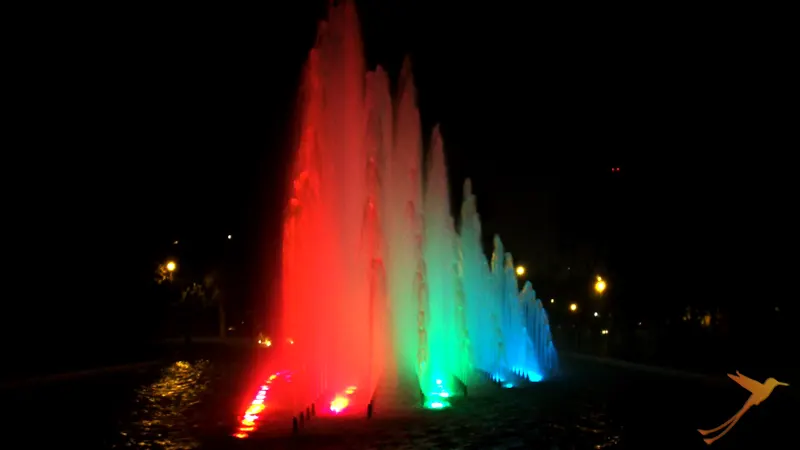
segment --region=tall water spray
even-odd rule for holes
[[[494,237],[494,249],[490,263],[486,259],[481,248],[481,227],[475,198],[470,180],[466,180],[464,185],[460,233],[461,257],[463,272],[462,280],[466,301],[467,321],[472,353],[473,366],[492,375],[495,379],[502,380],[515,374],[531,381],[538,381],[557,370],[557,362],[546,312],[528,281],[520,292],[511,253],[506,253],[499,237]]]
[[[422,135],[418,109],[416,103],[416,89],[414,84],[410,61],[406,59],[403,65],[398,84],[397,102],[394,106],[394,122],[393,133],[389,135],[392,145],[384,154],[382,165],[385,186],[382,206],[386,241],[386,263],[389,276],[389,299],[391,343],[387,371],[387,375],[403,378],[402,382],[417,381],[420,362],[418,353],[421,339],[425,347],[425,337],[420,337],[419,313],[425,309],[427,302],[425,297],[422,270],[422,218],[421,214],[422,198]],[[427,360],[423,350],[422,360]]]
[[[423,379],[423,389],[428,391],[435,387],[425,383],[441,386],[450,392],[454,391],[454,377],[463,382],[467,372],[469,356],[465,352],[466,331],[461,319],[460,300],[463,296],[461,280],[458,276],[458,242],[450,209],[449,189],[445,161],[443,142],[438,127],[435,127],[431,139],[424,193],[424,224],[423,255],[427,272],[428,298],[429,311],[428,318],[428,342],[430,363]]]
[[[377,158],[382,142],[372,134],[378,125],[367,120],[372,116],[369,106],[379,102],[378,97],[366,88],[366,72],[357,16],[352,3],[330,8],[328,22],[320,24],[317,42],[307,61],[300,97],[300,139],[293,170],[293,191],[284,228],[281,334],[294,347],[285,352],[286,364],[299,372],[294,382],[298,402],[305,403],[324,392],[358,384],[367,388],[374,385],[378,375],[373,369],[382,366],[379,339],[375,325],[384,322],[385,301],[382,290],[385,273],[382,261],[382,240],[379,215],[376,209],[380,194],[380,180]],[[389,85],[376,80],[367,87],[374,89]],[[380,73],[374,73],[375,78],[386,77]]]
[[[491,267],[480,247],[481,226],[470,184],[466,181],[460,233],[455,232],[450,207],[444,146],[438,127],[434,129],[423,178],[421,128],[411,67],[407,59],[400,75],[396,99],[391,98],[389,77],[380,67],[371,72],[366,71],[355,5],[346,1],[330,7],[328,21],[319,25],[317,42],[309,54],[299,99],[299,136],[292,173],[292,192],[284,222],[281,309],[278,329],[285,348],[279,363],[293,371],[294,403],[299,406],[354,386],[369,400],[381,377],[399,385],[415,382],[425,394],[455,392],[457,384],[470,382],[473,367],[496,374],[532,374],[531,379],[546,375],[556,362],[545,313],[529,285],[519,292],[510,256],[506,257],[498,237]]]

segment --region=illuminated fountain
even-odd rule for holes
[[[354,385],[371,394],[386,367],[395,373],[407,372],[405,378],[416,379],[414,360],[417,345],[416,306],[411,299],[415,271],[420,259],[413,243],[416,235],[421,145],[414,90],[410,78],[402,85],[397,115],[389,93],[389,80],[384,70],[366,71],[357,15],[353,3],[343,2],[338,6],[330,6],[328,22],[320,24],[317,42],[308,57],[300,96],[299,139],[293,170],[292,196],[284,225],[282,286],[281,333],[294,339],[294,349],[285,353],[282,363],[298,371],[294,386],[298,406]],[[387,267],[396,276],[387,280]],[[389,298],[407,300],[403,302],[388,302]],[[388,182],[392,189],[383,189]]]
[[[336,415],[369,402],[379,385],[386,389],[413,384],[415,397],[422,390],[432,408],[446,406],[446,398],[471,382],[474,367],[502,377],[515,372],[535,381],[548,374],[555,362],[546,316],[529,285],[519,292],[510,259],[497,238],[491,268],[480,246],[480,224],[470,186],[467,181],[459,234],[455,230],[450,208],[444,146],[437,127],[433,132],[423,182],[422,135],[410,62],[404,63],[395,100],[390,96],[389,77],[380,67],[371,72],[366,71],[356,9],[350,1],[330,7],[328,21],[319,26],[317,42],[308,58],[299,99],[299,133],[292,174],[292,190],[284,225],[281,310],[277,324],[282,341],[291,339],[293,346],[284,345],[277,363],[292,371],[291,402],[296,411],[323,397]]]
[[[518,283],[511,254],[505,252],[500,238],[495,236],[491,265],[484,255],[481,244],[481,225],[470,180],[466,180],[464,184],[460,229],[460,265],[462,273],[461,279],[465,298],[466,320],[473,367],[489,373],[498,381],[503,381],[515,374],[530,381],[539,381],[557,371],[557,359],[547,316],[530,283],[526,282],[522,290],[518,290]]]
[[[465,324],[461,318],[463,293],[461,280],[458,273],[458,261],[459,245],[450,210],[449,189],[445,161],[443,142],[437,126],[433,131],[428,158],[424,197],[424,224],[423,253],[428,291],[427,331],[429,363],[421,379],[423,392],[429,392],[440,387],[449,392],[457,392],[456,379],[464,383],[470,371]]]

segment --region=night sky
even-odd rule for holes
[[[782,28],[726,20],[727,12],[595,9],[547,10],[522,1],[494,7],[489,3],[390,1],[359,1],[368,64],[381,64],[396,76],[404,54],[412,55],[426,134],[436,122],[442,125],[454,205],[460,204],[462,179],[472,177],[486,238],[498,232],[516,259],[526,264],[541,296],[556,295],[566,276],[590,279],[600,272],[610,281],[609,301],[633,315],[655,314],[691,304],[790,308],[789,286],[797,247],[792,150],[786,86],[792,78]],[[23,208],[37,242],[24,253],[42,267],[26,274],[48,308],[22,301],[19,315],[68,333],[91,322],[100,333],[134,329],[151,269],[169,253],[174,239],[193,247],[195,257],[223,264],[235,278],[237,301],[249,308],[269,295],[274,278],[290,148],[287,137],[300,68],[313,42],[316,22],[325,15],[325,1],[283,2],[266,10],[201,9],[109,12],[104,21],[82,20],[66,24],[67,32],[37,38],[25,117],[37,118],[27,140],[35,172],[45,180]]]

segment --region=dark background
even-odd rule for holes
[[[793,153],[794,70],[779,12],[613,7],[541,7],[519,2],[497,3],[362,1],[358,2],[369,66],[380,63],[396,76],[405,53],[413,60],[424,129],[442,123],[454,208],[460,204],[462,179],[472,176],[487,244],[497,232],[518,261],[524,264],[540,296],[579,300],[588,294],[594,274],[605,274],[610,287],[603,306],[635,322],[642,319],[667,320],[689,307],[723,308],[740,329],[786,329],[794,307],[796,236]],[[6,281],[7,348],[27,359],[31,344],[58,341],[67,355],[158,334],[164,330],[162,299],[152,293],[154,267],[170,256],[198,269],[214,267],[224,272],[233,315],[259,318],[274,292],[290,144],[288,137],[299,73],[326,7],[323,1],[279,2],[257,9],[215,8],[33,11],[19,17],[24,25],[11,44],[20,61],[7,69],[15,76],[14,143],[4,163],[12,270]]]

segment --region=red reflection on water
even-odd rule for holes
[[[273,386],[273,382],[280,378],[287,379],[291,376],[289,372],[277,372],[268,377],[259,388],[256,394],[239,419],[239,425],[233,436],[239,438],[247,438],[249,434],[257,429],[259,420],[268,408],[269,404],[270,390]]]

